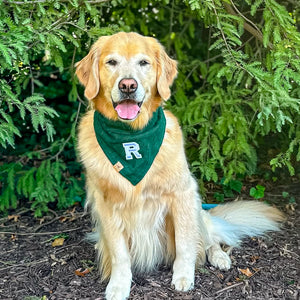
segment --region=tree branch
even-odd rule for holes
[[[224,2],[224,6],[227,12],[232,15],[237,16],[241,16],[245,21],[243,25],[245,30],[249,32],[251,34],[261,42],[263,43],[263,34],[255,24],[241,13],[237,8],[231,0],[232,5],[229,4]],[[273,44],[269,42],[268,47],[271,49],[273,49]]]

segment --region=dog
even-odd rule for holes
[[[76,74],[84,89],[84,95],[90,102],[92,108],[81,119],[78,131],[78,151],[86,172],[87,206],[90,210],[99,236],[95,246],[99,257],[99,266],[103,280],[109,279],[105,294],[108,300],[117,300],[126,299],[130,293],[132,272],[142,273],[150,271],[162,263],[173,266],[172,286],[179,291],[187,291],[193,288],[195,268],[196,264],[204,264],[207,258],[210,264],[223,270],[230,269],[231,263],[229,255],[221,249],[221,244],[237,246],[243,237],[260,235],[267,231],[278,230],[284,215],[277,209],[255,201],[240,201],[218,206],[207,212],[202,209],[196,181],[190,172],[185,154],[182,132],[175,116],[169,111],[162,109],[163,104],[171,95],[170,88],[177,73],[177,62],[169,57],[160,43],[152,37],[145,37],[135,33],[122,32],[109,36],[102,36],[91,48],[89,54],[76,64]]]

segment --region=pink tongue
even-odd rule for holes
[[[116,106],[115,110],[117,111],[119,117],[123,119],[128,119],[130,120],[135,119],[140,110],[140,108],[137,104],[132,101],[124,101],[122,102]]]

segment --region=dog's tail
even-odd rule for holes
[[[269,231],[275,231],[279,230],[280,222],[284,221],[284,214],[277,209],[260,202],[254,201],[238,201],[227,204],[219,205],[209,211],[209,217],[205,211],[206,216],[205,216],[208,234],[208,244],[226,244],[229,246],[236,246],[240,243],[242,239],[248,236],[259,236]]]

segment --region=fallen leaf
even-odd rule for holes
[[[253,263],[255,263],[259,258],[260,260],[260,256],[256,256],[254,255],[250,257],[252,262]]]
[[[11,236],[11,241],[16,241],[17,240],[17,236],[13,234]]]
[[[72,215],[70,216],[73,216],[76,210],[76,209],[75,205],[72,209],[68,209],[67,212],[68,213]]]
[[[21,215],[9,215],[8,218],[8,220],[12,220],[13,218],[14,222],[18,222],[18,220],[20,216]]]
[[[67,221],[68,219],[69,218],[65,216],[61,216],[59,219],[60,222],[63,223]]]
[[[66,239],[62,238],[56,238],[58,239],[54,239],[54,240],[51,245],[52,245],[52,247],[62,246],[64,244],[64,240]]]
[[[45,218],[43,217],[39,219],[39,223],[40,225],[44,223],[45,222]]]
[[[238,269],[242,274],[248,277],[254,276],[253,275],[253,274],[250,270],[249,268],[245,269]]]
[[[90,269],[88,268],[83,271],[82,272],[80,267],[79,269],[75,270],[75,274],[78,276],[84,277],[86,274],[90,273]]]

